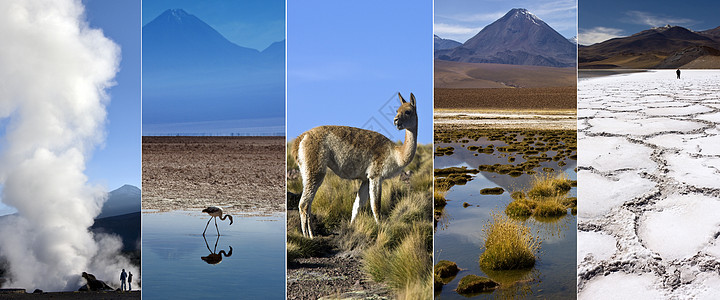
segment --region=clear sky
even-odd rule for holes
[[[488,25],[500,18],[513,8],[525,8],[538,17],[566,38],[571,38],[577,35],[577,0],[516,0],[512,1],[502,0],[436,0],[435,5],[434,31],[436,35],[463,43]]]
[[[654,27],[669,25],[680,26],[697,31],[707,30],[720,26],[720,1],[714,0],[699,1],[695,0],[677,1],[678,0],[628,1],[611,0],[605,1],[596,1],[580,0],[579,7],[579,43],[585,45],[597,43],[611,38],[626,36]]]
[[[106,139],[105,144],[95,151],[91,159],[87,164],[86,174],[91,182],[105,185],[111,191],[125,184],[141,187],[141,95],[140,76],[141,72],[140,57],[141,34],[140,13],[141,7],[140,0],[126,0],[122,1],[106,0],[85,0],[87,17],[91,27],[102,29],[105,35],[121,47],[120,72],[115,76],[116,85],[109,90],[110,102],[107,111]]]
[[[143,10],[142,17],[142,25],[146,24],[168,9],[180,8],[202,20],[222,34],[227,39],[240,46],[256,49],[261,51],[274,42],[280,41],[285,38],[285,1],[249,0],[238,1],[232,0],[143,0],[142,5]]]
[[[287,1],[287,137],[290,141],[306,130],[321,125],[343,125],[373,129],[384,134],[394,141],[404,139],[404,133],[395,129],[392,123],[394,111],[388,116],[385,112],[398,107],[396,94],[400,91],[407,101],[412,91],[416,97],[419,113],[419,142],[425,144],[432,142],[432,0],[375,1]]]

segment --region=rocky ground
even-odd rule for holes
[[[38,293],[26,293],[6,292],[0,291],[0,299],[6,299],[10,300],[15,299],[29,300],[54,299],[58,300],[87,299],[121,300],[130,299],[141,299],[141,291],[123,292],[60,292]]]
[[[580,80],[578,108],[578,212],[578,287],[580,299],[634,299],[714,299],[720,292],[720,154],[720,71],[683,71],[683,79],[677,80],[673,69]]]
[[[201,209],[208,206],[219,206],[231,213],[249,215],[267,215],[285,211],[285,137],[149,137],[145,136],[142,141],[142,160],[143,168],[142,185],[143,209],[148,209],[161,211]]]
[[[359,258],[347,255],[335,255],[326,257],[299,259],[288,264],[287,283],[288,299],[393,299],[390,289],[384,285],[376,283],[367,277],[362,271],[362,267]]]

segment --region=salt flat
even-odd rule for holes
[[[578,246],[578,290],[580,299],[612,298],[607,292],[624,291],[620,298],[628,298],[628,291],[634,292],[637,298],[701,299],[720,294],[720,285],[712,283],[720,282],[720,186],[720,77],[720,70],[687,70],[682,72],[682,79],[675,79],[675,70],[657,70],[645,72],[585,79],[578,83],[578,141],[580,150],[578,154],[578,236],[581,243],[591,246]]]

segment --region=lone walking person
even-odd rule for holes
[[[678,68],[676,72],[677,76],[677,79],[680,79],[681,72]]]
[[[128,279],[127,277],[128,283],[128,291],[131,291],[132,289],[131,285],[132,281],[133,274],[130,272],[128,272]]]
[[[126,285],[126,281],[127,275],[124,269],[122,269],[122,271],[120,275],[121,286],[120,289],[121,291],[125,291]]]

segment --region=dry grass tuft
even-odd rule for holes
[[[541,243],[538,236],[533,235],[530,228],[500,213],[492,212],[490,221],[482,227],[482,231],[485,238],[485,250],[481,255],[479,259],[480,267],[492,270],[506,270],[531,268],[535,263],[536,258],[535,254],[539,251]]]
[[[553,217],[567,215],[567,208],[576,208],[577,202],[575,197],[566,197],[572,186],[572,181],[568,179],[566,173],[561,173],[557,175],[554,172],[535,175],[532,180],[530,189],[526,192],[517,191],[512,193],[513,201],[506,207],[505,212],[508,216],[519,218],[531,216],[538,217]]]
[[[319,238],[324,239],[338,251],[361,256],[364,270],[376,281],[386,283],[393,288],[398,298],[405,299],[431,298],[433,284],[432,262],[433,230],[433,149],[431,145],[419,145],[413,160],[400,175],[383,182],[380,210],[381,225],[376,224],[368,205],[362,208],[354,222],[350,222],[352,207],[360,182],[341,179],[329,170],[312,204],[312,212],[320,229],[315,232],[325,231],[332,236]],[[297,222],[288,222],[288,258],[292,259],[319,252],[305,239],[298,233]],[[288,155],[288,191],[300,195],[302,188],[300,176],[291,176],[297,171],[297,165],[292,157]]]

